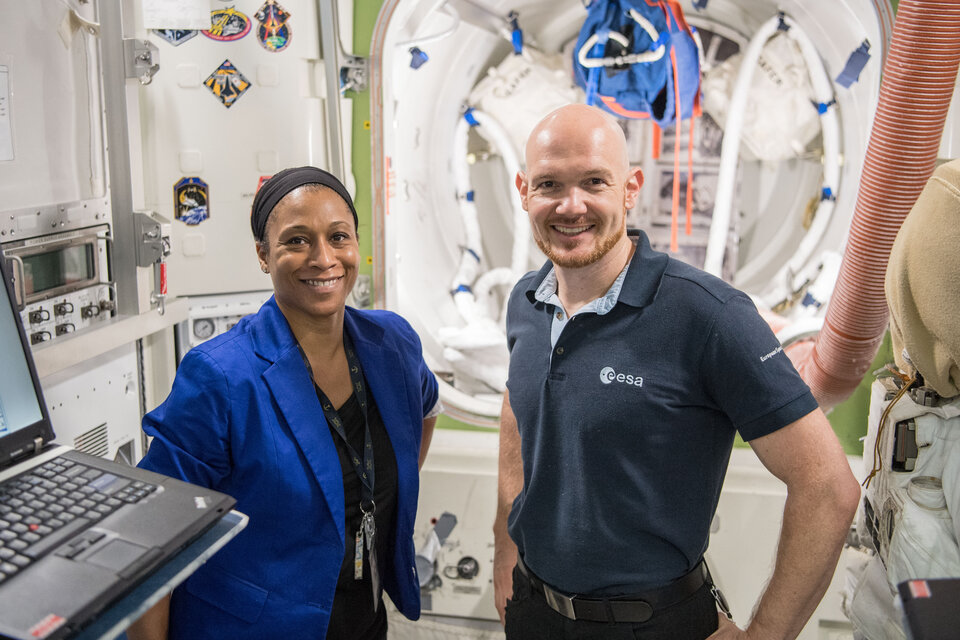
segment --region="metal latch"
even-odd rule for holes
[[[932,388],[925,386],[917,386],[909,390],[911,397],[915,403],[922,406],[932,407],[939,406],[942,397]]]
[[[136,246],[137,267],[147,267],[159,262],[163,256],[163,246],[161,228],[161,222],[148,213],[134,212],[134,222],[137,241]]]
[[[344,54],[340,70],[340,87],[341,93],[351,90],[357,92],[361,92],[367,89],[369,72],[368,69],[368,61],[366,58]]]
[[[151,303],[157,305],[162,316],[165,312],[166,282],[166,265],[163,259],[170,254],[170,225],[167,219],[154,212],[137,212],[133,212],[136,243],[136,257],[138,267],[154,267],[155,290],[151,297]]]
[[[137,78],[141,85],[151,84],[153,77],[159,69],[158,57],[159,49],[152,43],[147,40],[135,39],[123,39],[124,52],[125,74],[126,78]]]

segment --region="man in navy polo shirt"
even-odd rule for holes
[[[532,132],[526,147],[526,170],[515,179],[537,243],[550,261],[520,280],[509,298],[507,330],[511,359],[500,429],[499,496],[494,567],[496,603],[509,638],[651,638],[677,640],[712,638],[793,638],[799,633],[829,584],[859,498],[859,488],[829,423],[748,297],[722,281],[651,249],[645,234],[626,234],[626,211],[635,205],[643,180],[640,170],[629,166],[624,135],[615,120],[596,108],[572,104],[550,113]],[[744,631],[717,613],[717,599],[702,560],[736,430],[751,445],[764,465],[787,485],[788,493],[775,570],[750,624]]]

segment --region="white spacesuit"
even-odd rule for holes
[[[960,577],[960,367],[960,251],[960,159],[937,168],[902,226],[893,247],[886,277],[886,294],[891,313],[891,334],[897,371],[873,382],[868,433],[864,442],[865,490],[856,525],[856,541],[865,549],[860,565],[852,567],[844,607],[854,626],[855,637],[876,640],[906,638],[895,587],[906,579]]]

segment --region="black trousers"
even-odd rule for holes
[[[507,600],[505,616],[505,630],[507,640],[702,640],[718,629],[718,616],[716,604],[708,582],[688,598],[674,605],[655,611],[651,619],[643,623],[625,623],[570,620],[548,606],[542,593],[532,588],[530,581],[515,567],[513,573],[513,597]]]

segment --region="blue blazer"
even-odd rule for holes
[[[170,638],[324,638],[344,552],[344,501],[341,464],[313,385],[287,321],[272,298],[256,314],[242,319],[233,329],[191,350],[180,363],[171,393],[162,405],[144,417],[143,428],[154,440],[139,466],[227,493],[237,499],[237,509],[250,517],[249,525],[175,591],[171,603]],[[382,560],[382,582],[392,601],[405,616],[416,620],[421,609],[412,536],[419,488],[418,461],[423,418],[438,398],[437,381],[424,362],[419,339],[407,322],[388,311],[360,311],[347,307],[344,327],[354,344],[394,450],[398,469],[395,537],[391,562]]]

